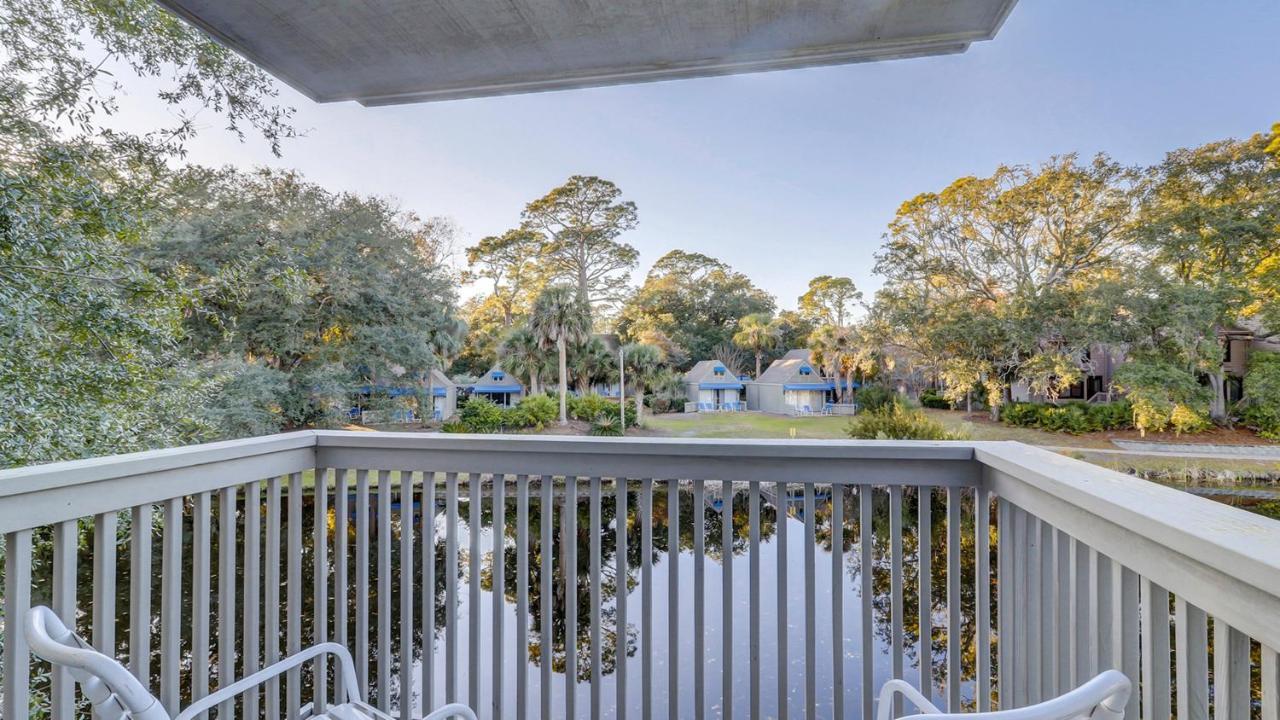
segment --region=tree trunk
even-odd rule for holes
[[[1224,424],[1227,418],[1225,395],[1225,380],[1223,372],[1220,371],[1209,374],[1210,385],[1211,389],[1210,416],[1215,423]]]
[[[432,369],[428,368],[427,372],[426,409],[419,408],[423,416],[419,418],[419,422],[426,422],[434,420],[435,401],[434,402],[433,374]]]
[[[972,413],[972,388],[966,392],[966,416]]]
[[[637,386],[635,390],[636,423],[638,425],[642,423],[643,409],[643,386]]]
[[[761,374],[762,354],[761,352],[757,351],[755,355],[755,374],[754,379],[758,380]]]
[[[557,342],[559,379],[559,404],[560,418],[559,423],[563,426],[568,424],[567,419],[567,352],[565,340],[562,336]]]

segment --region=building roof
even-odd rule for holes
[[[779,0],[699,0],[693,3],[658,0],[615,0],[585,3],[572,0],[367,0],[356,2],[317,2],[313,0],[157,0],[160,4],[318,102],[353,100],[372,106],[751,72],[964,52],[972,42],[992,39],[1017,0],[808,0],[802,3]]]
[[[755,382],[762,384],[800,384],[825,382],[818,367],[811,362],[811,351],[805,349],[793,349],[771,364],[760,376]],[[805,374],[800,371],[806,367],[810,369],[810,374]]]
[[[472,392],[492,393],[523,393],[523,385],[516,380],[513,376],[507,373],[500,368],[496,366],[475,381],[469,388]]]
[[[706,360],[696,363],[684,376],[685,385],[698,384],[700,389],[740,389],[744,387],[743,383],[719,360]]]

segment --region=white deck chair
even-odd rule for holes
[[[1122,720],[1131,690],[1131,683],[1123,673],[1115,670],[1107,670],[1079,687],[1059,697],[1034,705],[1022,708],[978,713],[945,713],[934,705],[912,686],[901,680],[890,680],[882,687],[877,715],[878,720],[892,720],[894,694],[901,694],[919,710],[919,714],[903,716],[902,720]]]
[[[353,661],[348,649],[336,643],[323,643],[300,652],[218,690],[187,707],[172,719],[159,701],[119,662],[99,652],[66,627],[52,610],[42,605],[30,609],[25,619],[25,633],[32,651],[47,662],[67,668],[93,706],[95,717],[105,720],[190,720],[226,701],[260,686],[267,681],[322,655],[333,654],[338,660],[347,702],[327,706],[324,713],[304,717],[338,720],[393,720],[390,716],[368,705],[360,698]],[[422,720],[443,720],[447,718],[477,719],[471,709],[462,704],[448,704],[430,713]]]

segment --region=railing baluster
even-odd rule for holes
[[[115,609],[117,570],[117,537],[118,515],[114,511],[97,515],[94,519],[93,598],[93,619],[92,640],[95,648],[113,658],[116,654]]]
[[[642,720],[652,720],[653,690],[652,662],[655,651],[653,636],[653,595],[652,588],[653,526],[654,522],[653,509],[653,480],[645,477],[641,482],[640,510],[641,542],[640,556],[641,560],[641,642],[640,653],[642,682],[641,709]]]
[[[390,697],[392,650],[392,576],[392,518],[391,514],[392,484],[389,470],[379,470],[376,499],[377,551],[377,620],[377,708],[385,713],[390,711]]]
[[[998,698],[997,709],[1006,710],[1012,707],[1012,616],[1011,605],[1018,601],[1013,591],[1015,579],[1013,568],[1011,547],[1013,540],[1012,518],[1008,501],[1001,497],[997,497],[997,580],[995,589],[997,602],[997,688]]]
[[[1264,644],[1261,647],[1261,700],[1262,720],[1280,720],[1280,653]]]
[[[506,476],[500,474],[492,477],[492,531],[493,545],[492,570],[493,636],[492,640],[493,668],[492,687],[491,691],[493,715],[495,719],[502,718],[504,714],[504,662],[505,584],[505,502]]]
[[[831,574],[832,586],[832,624],[831,624],[833,676],[832,688],[833,716],[837,718],[843,718],[845,702],[844,623],[844,549],[845,533],[844,510],[846,485],[834,483],[831,487],[831,522],[832,556]],[[902,550],[899,536],[899,551]],[[895,677],[900,677],[900,666],[899,671]],[[897,591],[900,597],[901,587]],[[899,534],[901,530],[899,522]]]
[[[693,483],[692,514],[693,568],[694,573],[693,600],[694,611],[693,618],[693,638],[694,642],[693,663],[694,687],[694,719],[700,720],[705,716],[704,671],[707,660],[705,649],[705,552],[704,544],[705,526],[705,500],[703,479],[694,479]]]
[[[208,696],[210,675],[209,669],[210,639],[209,631],[210,609],[211,541],[210,513],[211,497],[207,491],[193,496],[193,519],[192,542],[193,551],[192,573],[191,696],[192,701]],[[208,717],[208,713],[202,713],[202,717]]]
[[[1090,555],[1091,559],[1090,578],[1092,587],[1090,615],[1090,634],[1094,643],[1093,662],[1090,674],[1096,674],[1108,669],[1116,668],[1115,639],[1114,625],[1115,613],[1113,605],[1114,593],[1114,576],[1110,557],[1091,549]]]
[[[399,580],[400,584],[399,597],[400,622],[399,627],[399,716],[408,720],[412,714],[413,652],[413,633],[414,593],[413,580],[414,479],[411,471],[402,470],[399,475],[400,487],[400,509]]]
[[[873,570],[874,566],[873,553],[873,486],[862,484],[859,488],[859,534],[861,627],[861,658],[873,658]],[[873,717],[875,696],[873,663],[861,662],[861,696],[862,718]]]
[[[1091,669],[1091,660],[1093,653],[1090,631],[1091,621],[1089,614],[1092,595],[1090,573],[1090,548],[1079,540],[1071,539],[1071,583],[1072,593],[1070,601],[1069,624],[1071,628],[1071,658],[1072,674],[1069,687],[1076,687],[1084,683],[1093,676]]]
[[[577,517],[577,476],[569,475],[564,478],[565,485],[564,518],[562,530],[562,544],[564,548],[565,584],[565,626],[566,630],[565,645],[566,662],[565,667],[565,717],[570,720],[576,719],[578,614],[577,602],[578,588],[577,550],[578,540]]]
[[[543,475],[540,479],[540,533],[541,547],[539,573],[540,577],[539,606],[538,616],[541,633],[539,660],[540,666],[540,719],[551,720],[552,678],[552,664],[554,656],[554,639],[553,634],[554,600],[553,584],[554,570],[553,555],[554,551],[553,524],[555,510],[553,502],[553,476]]]
[[[679,544],[679,482],[671,478],[667,483],[668,501],[667,505],[668,513],[668,599],[667,614],[668,636],[668,680],[667,695],[668,713],[670,720],[677,720],[680,716],[678,687],[679,689],[679,574],[678,570]]]
[[[236,555],[238,530],[236,520],[237,488],[233,486],[219,490],[218,531],[218,604],[217,610],[218,626],[217,652],[218,656],[218,688],[225,687],[235,680],[236,655],[235,650],[236,620]],[[218,709],[218,720],[233,720],[236,702],[232,699],[220,703]]]
[[[527,709],[528,674],[528,583],[529,561],[528,530],[528,475],[520,474],[516,480],[517,523],[516,534],[516,596],[517,600],[516,613],[516,662],[515,666],[516,696],[516,717],[521,720],[526,717]]]
[[[370,662],[369,611],[370,570],[369,566],[370,546],[370,529],[369,470],[358,468],[356,480],[356,504],[355,527],[356,548],[355,557],[355,664],[360,696],[369,699],[369,666]]]
[[[131,511],[130,553],[129,660],[129,670],[146,686],[150,686],[151,631],[152,531],[154,507],[150,503],[134,507]]]
[[[917,550],[918,594],[918,654],[919,690],[928,699],[932,699],[933,682],[932,675],[932,519],[932,488],[920,485],[917,490],[918,496]],[[900,699],[894,705],[901,706]]]
[[[618,720],[625,720],[627,705],[627,673],[628,619],[627,615],[629,590],[628,583],[629,576],[628,561],[628,485],[627,478],[615,478],[616,507],[615,518],[616,585],[615,614],[615,652],[617,660],[615,666],[615,715]]]
[[[816,519],[815,488],[813,482],[803,484],[804,533],[805,591],[805,708],[807,720],[813,720],[816,716],[816,601],[815,595],[816,575]]]
[[[1030,695],[1030,665],[1033,654],[1038,658],[1038,652],[1033,653],[1028,628],[1032,605],[1029,595],[1031,587],[1029,558],[1032,554],[1030,545],[1033,541],[1029,520],[1026,512],[1019,507],[1012,506],[1013,533],[1011,539],[1015,586],[1011,596],[1017,600],[1009,606],[1013,634],[1011,659],[1013,684],[1012,689],[1012,704],[1002,709],[1020,708],[1028,704]]]
[[[260,670],[260,625],[261,581],[261,483],[255,480],[243,485],[244,501],[244,527],[243,566],[244,600],[242,620],[242,676],[246,677]],[[254,690],[244,695],[244,717],[248,720],[258,720],[260,690]]]
[[[750,686],[749,717],[753,719],[761,717],[761,682],[760,671],[761,635],[760,588],[761,584],[760,571],[760,483],[753,482],[749,484],[748,509],[749,541],[749,636]]]
[[[302,623],[302,582],[303,480],[302,473],[296,472],[290,475],[287,496],[288,517],[287,521],[286,582],[287,625],[286,630],[286,651],[289,656],[301,651]],[[299,717],[301,708],[301,670],[296,668],[286,673],[287,716],[292,720]]]
[[[328,498],[329,468],[316,467],[314,472],[313,509],[313,538],[312,641],[317,644],[329,641],[328,626],[328,589],[329,569],[328,546]],[[328,695],[327,686],[327,658],[322,654],[312,664],[314,712],[319,714],[325,712]]]
[[[904,593],[903,566],[902,485],[891,485],[889,489],[889,529],[890,551],[890,607],[891,629],[890,638],[891,676],[895,678],[903,678]],[[833,577],[838,593],[840,589],[841,574],[837,574]],[[837,655],[841,662],[837,667],[843,669],[843,647]],[[900,701],[895,697],[895,714],[900,714]],[[843,717],[843,713],[837,713],[837,717]]]
[[[470,492],[468,525],[470,537],[468,559],[468,642],[467,648],[468,668],[468,702],[475,707],[480,706],[480,646],[481,552],[480,545],[482,521],[481,517],[482,489],[483,485],[482,476],[477,473],[469,473],[467,479]]]
[[[962,659],[961,654],[961,519],[961,488],[952,486],[947,488],[947,599],[948,615],[947,638],[947,711],[954,713],[961,712]]]
[[[1164,719],[1170,717],[1170,679],[1169,592],[1144,576],[1141,584],[1142,700],[1144,717]]]
[[[976,703],[978,712],[988,712],[992,710],[990,635],[991,624],[990,603],[991,596],[990,569],[990,495],[986,489],[979,487],[975,494],[975,545],[976,643]]]
[[[4,629],[4,658],[3,699],[0,708],[3,717],[10,720],[25,720],[29,715],[30,651],[21,622],[6,621]],[[4,618],[24,618],[31,605],[32,571],[32,530],[26,529],[6,533],[4,548]]]
[[[789,707],[788,652],[787,636],[788,624],[788,608],[787,595],[788,589],[787,570],[788,562],[787,545],[788,495],[787,484],[783,481],[779,481],[776,486],[775,519],[775,539],[777,554],[776,564],[777,582],[776,592],[777,672],[777,694],[778,700],[777,717],[781,720],[787,720]]]
[[[1216,616],[1213,622],[1214,678],[1213,682],[1214,720],[1233,720],[1250,717],[1250,643],[1249,638]]]
[[[1129,677],[1135,688],[1130,697],[1126,712],[1126,717],[1138,717],[1141,697],[1139,667],[1140,661],[1139,638],[1139,579],[1137,574],[1117,563],[1113,563],[1113,597],[1112,606],[1115,614],[1113,620],[1113,645],[1118,661],[1117,667]]]
[[[161,600],[160,630],[161,634],[160,677],[160,699],[167,713],[174,717],[179,711],[181,659],[180,650],[182,591],[183,511],[183,498],[171,498],[164,503],[164,527],[162,539]]]
[[[1072,571],[1070,544],[1071,540],[1067,533],[1056,529],[1053,533],[1054,553],[1054,627],[1053,663],[1055,669],[1053,687],[1053,696],[1061,695],[1070,690],[1072,667],[1070,614],[1073,591],[1071,587]]]
[[[280,659],[280,596],[281,578],[280,565],[281,543],[280,531],[282,526],[281,501],[282,478],[270,477],[267,483],[267,497],[265,519],[266,546],[264,576],[265,591],[264,596],[264,664],[269,665]],[[264,714],[266,718],[280,718],[280,684],[278,678],[271,678],[266,682]]]
[[[435,515],[436,473],[429,470],[423,473],[421,501],[421,525],[420,534],[422,565],[422,634],[423,638],[422,687],[422,716],[429,714],[435,706],[436,600],[436,519]]]
[[[348,619],[351,591],[348,572],[349,554],[349,491],[350,473],[349,469],[343,468],[335,471],[334,508],[333,598],[334,609],[333,640],[348,648]],[[339,701],[344,700],[348,691],[354,691],[356,688],[346,688],[342,672],[335,672],[334,683],[335,696]]]
[[[1042,681],[1044,669],[1041,664],[1042,629],[1044,620],[1042,613],[1042,585],[1040,577],[1043,571],[1041,545],[1040,519],[1024,511],[1027,526],[1026,559],[1027,572],[1025,576],[1026,588],[1024,596],[1026,600],[1026,612],[1022,620],[1023,627],[1026,637],[1026,652],[1021,658],[1027,669],[1026,696],[1024,703],[1034,704],[1044,699],[1042,693]]]
[[[53,610],[69,628],[74,628],[77,614],[76,592],[77,578],[78,524],[75,519],[58,523],[53,529]],[[52,665],[51,670],[51,701],[50,716],[52,720],[72,720],[75,712],[75,682],[66,666]],[[135,646],[131,636],[131,654]],[[149,571],[145,577],[149,580],[151,576]]]
[[[733,499],[734,493],[732,480],[724,480],[722,486],[722,499],[721,522],[722,538],[722,587],[721,591],[722,609],[722,708],[721,717],[725,720],[731,720],[733,713],[733,569]]]
[[[1039,630],[1040,638],[1040,699],[1046,700],[1056,696],[1056,670],[1057,654],[1055,650],[1056,636],[1055,584],[1057,573],[1053,539],[1055,530],[1048,522],[1042,520],[1039,525],[1040,529],[1040,558],[1039,562],[1041,587],[1039,596],[1041,605]]]
[[[601,536],[604,530],[601,524],[601,481],[599,477],[591,477],[589,481],[589,528],[587,533],[589,546],[589,594],[590,606],[589,615],[591,631],[590,648],[591,668],[590,702],[591,718],[601,718],[601,674],[602,652],[601,615],[601,557]],[[621,663],[624,656],[618,653],[615,657],[615,666]]]
[[[1179,596],[1175,598],[1176,666],[1176,700],[1179,720],[1209,720],[1209,674],[1207,654],[1207,621],[1205,612]]]

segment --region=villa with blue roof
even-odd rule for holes
[[[806,349],[793,349],[771,364],[756,380],[746,384],[747,409],[780,414],[801,414],[811,412],[821,412],[825,405],[832,384],[813,363],[811,351]]]
[[[687,397],[692,408],[686,408],[700,412],[727,410],[744,410],[742,396],[745,383],[718,360],[705,360],[697,363],[684,375],[684,383]]]
[[[472,395],[486,397],[499,406],[507,407],[516,405],[523,398],[524,388],[513,376],[508,374],[499,367],[496,366],[474,383],[466,387]]]

